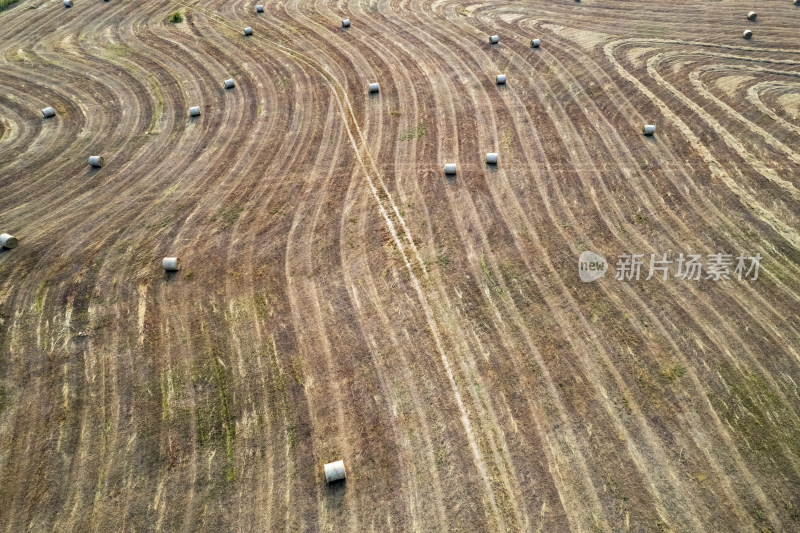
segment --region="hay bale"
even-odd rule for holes
[[[445,164],[444,169],[445,174],[448,175],[455,175],[456,173],[457,166],[454,162],[449,164]]]
[[[231,89],[235,87],[235,82],[233,78],[231,78],[224,81],[224,85],[225,89]]]
[[[498,153],[487,153],[486,156],[486,163],[492,165],[497,165],[498,163]]]
[[[649,136],[653,135],[655,132],[655,125],[644,125],[643,130],[643,134]]]
[[[260,5],[256,5],[256,12],[259,13],[263,13],[264,11],[264,6],[259,4]]]
[[[496,84],[501,85],[505,85],[506,83],[506,75],[504,74],[500,74],[496,76]]]
[[[71,8],[73,5],[72,0],[63,0],[63,4],[65,8]]]
[[[379,85],[376,81],[376,83],[370,83],[369,86],[369,93],[378,93],[379,91]]]
[[[346,479],[346,474],[344,465],[342,460],[332,462],[324,465],[324,470],[326,481],[329,484],[333,482]]]
[[[88,159],[88,163],[93,167],[98,168],[104,166],[104,157],[102,156],[90,156]]]
[[[751,39],[753,34],[751,30],[745,30],[743,34],[743,38],[747,40]]]
[[[54,117],[56,113],[55,112],[54,108],[49,106],[47,107],[42,109],[41,111],[43,115],[44,118],[49,118]]]
[[[757,18],[757,13],[754,11],[750,11],[747,16],[748,20],[753,21],[755,21]]]
[[[540,39],[536,38],[538,39],[533,39],[531,42],[531,47],[534,48],[539,48],[540,46]]]
[[[201,115],[201,111],[200,106],[194,106],[189,108],[189,113],[190,117],[196,117]]]
[[[180,262],[179,258],[175,257],[165,257],[162,261],[162,266],[165,271],[178,271],[180,268]]]
[[[492,44],[498,44],[499,42],[499,36],[497,35],[493,35],[489,37],[489,43]]]
[[[244,28],[244,35],[246,36],[250,36],[253,34],[253,30],[252,27],[248,27]]]
[[[345,19],[344,18],[341,22],[342,28],[348,28],[351,26],[351,22],[349,18]]]
[[[11,235],[6,233],[2,233],[4,234],[0,234],[0,247],[8,249],[12,249],[18,247],[18,239]]]

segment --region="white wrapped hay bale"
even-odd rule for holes
[[[102,156],[90,156],[88,159],[88,163],[93,167],[98,168],[104,166],[104,157]]]
[[[531,47],[534,48],[539,48],[540,46],[540,39],[536,38],[537,39],[532,39],[531,43]]]
[[[497,165],[498,163],[498,153],[487,153],[486,156],[486,163],[492,165]]]
[[[253,30],[252,27],[248,27],[244,28],[244,35],[246,36],[250,36],[253,34]]]
[[[50,118],[54,117],[56,113],[55,112],[54,108],[49,106],[44,108],[41,111],[43,115],[44,118]]]
[[[492,44],[498,44],[499,42],[499,36],[497,35],[493,35],[489,37],[489,43]]]
[[[165,257],[162,261],[162,266],[165,271],[178,271],[180,267],[180,262],[179,258],[175,257]]]
[[[449,164],[445,164],[444,169],[445,174],[448,175],[455,175],[456,173],[457,166],[454,162]]]
[[[333,482],[346,479],[346,474],[344,464],[342,460],[332,462],[324,465],[324,470],[326,481],[329,484]]]
[[[379,85],[376,81],[376,83],[370,83],[369,86],[369,93],[378,93],[379,91]]]
[[[506,83],[506,75],[504,74],[500,74],[496,76],[496,84],[501,85],[505,85]]]
[[[655,135],[654,134],[656,129],[655,125],[644,125],[643,130],[643,134],[649,136]]]
[[[201,115],[201,111],[200,106],[194,106],[189,108],[189,115],[192,117],[196,117]]]
[[[227,79],[224,81],[224,85],[225,89],[231,89],[235,87],[235,82],[233,78],[229,78],[231,79]]]
[[[12,249],[18,247],[18,239],[10,234],[4,233],[0,235],[0,247],[8,249]]]
[[[348,28],[351,26],[351,22],[349,18],[345,19],[344,18],[341,22],[342,28]]]

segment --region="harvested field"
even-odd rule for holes
[[[17,249],[0,249],[0,531],[675,531],[800,531],[800,9],[789,0],[759,1],[757,22],[746,20],[753,1],[530,0],[471,3],[464,0],[265,1],[262,15],[251,2],[221,0],[124,2],[19,0],[0,12],[0,231],[19,238]],[[620,279],[619,255],[731,254],[730,280],[681,279],[675,263],[666,277]],[[578,256],[591,250],[609,261],[606,277],[587,284],[579,277]],[[738,254],[761,258],[757,279],[733,274]],[[342,459],[347,481],[327,486],[322,465]],[[164,257],[179,257],[181,270],[164,272]],[[102,169],[87,165],[90,154],[104,157]],[[458,174],[445,176],[445,163],[458,163]],[[657,126],[653,137],[641,134],[645,123]],[[486,165],[486,153],[498,153],[498,165]]]

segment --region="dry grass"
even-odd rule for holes
[[[794,6],[764,6],[754,41],[742,43],[740,27],[747,5],[682,1],[668,9],[658,3],[510,1],[467,6],[454,2],[350,4],[351,31],[321,2],[274,3],[265,18],[214,0],[181,4],[78,3],[41,32],[41,10],[10,9],[0,15],[3,135],[0,143],[0,230],[20,236],[20,247],[0,254],[0,520],[9,530],[424,531],[789,531],[797,526],[800,479],[799,415],[800,210],[796,78],[799,62]],[[613,272],[591,285],[578,280],[576,258],[588,248],[614,262],[619,253],[762,253],[762,272],[754,282],[614,281]],[[325,486],[321,465],[342,458],[349,472],[346,484]],[[160,259],[180,256],[183,270],[165,275]],[[105,155],[106,167],[89,171],[84,161],[90,152]],[[459,163],[455,180],[442,176],[444,161]],[[58,109],[57,119],[41,120],[43,102]],[[381,95],[369,98],[362,88],[379,79]],[[485,166],[485,153],[500,152],[500,165]],[[640,135],[644,122],[658,125],[654,138]],[[203,105],[203,116],[187,120],[188,106]],[[169,13],[184,14],[186,24],[168,26]],[[220,80],[236,76],[236,90],[223,91]],[[507,88],[494,85],[499,71],[510,75]],[[488,46],[489,33],[501,34],[501,46]]]

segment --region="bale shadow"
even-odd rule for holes
[[[344,505],[344,500],[346,492],[346,480],[340,480],[334,482],[328,483],[326,488],[325,495],[326,507],[333,509],[342,509]]]

